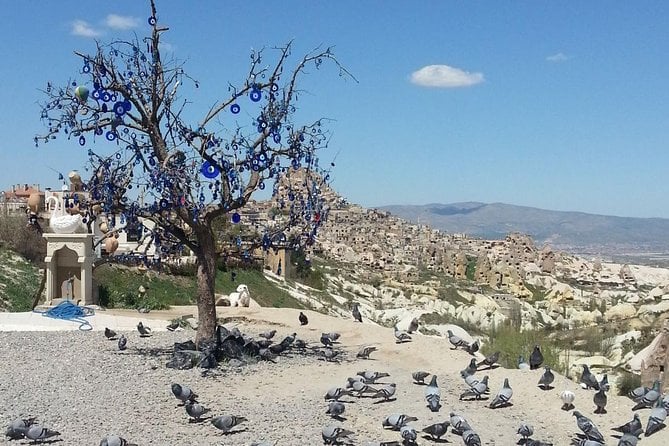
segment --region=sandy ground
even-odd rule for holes
[[[560,376],[556,376],[553,390],[544,391],[535,386],[543,370],[525,371],[499,368],[476,373],[489,376],[492,397],[507,377],[514,391],[511,406],[494,410],[486,407],[487,401],[459,401],[458,395],[467,388],[459,373],[472,357],[465,352],[451,349],[446,339],[415,334],[412,342],[396,345],[392,329],[340,319],[306,311],[310,321],[307,326],[299,326],[298,311],[292,309],[220,308],[218,317],[231,318],[227,324],[254,336],[267,329],[276,329],[278,340],[293,332],[316,347],[322,332],[340,332],[341,362],[325,362],[314,356],[290,355],[278,358],[275,364],[265,362],[236,369],[224,367],[206,377],[197,369],[183,371],[166,369],[167,356],[159,351],[175,342],[193,338],[193,331],[157,333],[153,338],[138,339],[137,333],[128,333],[131,347],[123,355],[98,332],[59,333],[53,342],[81,358],[77,363],[58,363],[58,350],[46,358],[29,333],[0,333],[0,357],[5,358],[0,387],[0,405],[3,409],[2,421],[7,423],[18,416],[38,415],[42,421],[61,431],[63,445],[96,444],[107,433],[117,433],[138,444],[167,445],[248,445],[261,440],[284,445],[322,444],[320,431],[326,424],[340,424],[356,433],[354,444],[364,445],[371,441],[401,440],[397,432],[382,430],[381,421],[392,413],[404,413],[419,418],[412,425],[419,430],[435,422],[447,420],[451,411],[462,414],[480,436],[484,445],[512,446],[521,438],[515,432],[522,421],[535,427],[535,439],[552,442],[555,446],[567,446],[578,431],[572,412],[561,410],[560,391],[570,388],[576,395],[575,408],[593,420],[612,446],[618,443],[610,429],[631,420],[633,401],[610,394],[606,415],[594,414],[593,393]],[[332,421],[325,413],[326,405],[323,397],[328,388],[345,385],[346,378],[364,369],[390,373],[382,382],[397,382],[396,400],[377,404],[370,398],[344,397],[347,406],[343,422]],[[199,394],[201,402],[212,409],[212,415],[233,414],[249,418],[239,433],[223,436],[209,423],[190,423],[182,408],[178,408],[168,388],[173,381],[188,384]],[[411,372],[422,369],[438,376],[442,407],[439,413],[431,413],[425,405],[424,387],[412,383]],[[147,314],[147,324],[152,320],[156,323],[186,314],[197,314],[194,306]],[[669,444],[669,429],[640,440],[640,445],[657,446]],[[355,359],[355,354],[363,344],[379,347],[370,360]],[[451,444],[463,445],[462,438],[449,432],[445,437]],[[69,373],[76,377],[65,390],[60,380]],[[645,427],[650,409],[639,411]],[[434,444],[430,440],[419,437],[418,445]],[[25,346],[17,352],[16,341]],[[102,388],[115,392],[111,398]],[[24,386],[17,396],[16,386]]]

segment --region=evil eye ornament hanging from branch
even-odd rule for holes
[[[258,102],[260,101],[262,97],[262,93],[260,89],[256,86],[254,86],[251,90],[249,94],[249,96],[250,100],[254,102]]]
[[[208,161],[205,161],[202,165],[200,171],[203,176],[209,179],[212,179],[217,177],[220,173],[219,169]]]

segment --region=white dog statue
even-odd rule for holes
[[[229,303],[230,301],[230,306],[234,307],[238,306],[243,307],[249,307],[250,301],[250,294],[247,285],[243,284],[239,284],[235,292],[231,293],[228,297]]]

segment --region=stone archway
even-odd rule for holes
[[[54,299],[58,301],[67,299],[87,305],[95,303],[92,285],[93,241],[93,234],[66,234],[46,233],[42,235],[47,239],[47,254],[45,258],[46,268],[46,304],[54,304]]]

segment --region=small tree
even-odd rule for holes
[[[249,72],[241,86],[228,85],[229,97],[214,103],[202,119],[194,124],[186,122],[183,114],[189,102],[179,96],[180,87],[186,82],[198,83],[186,74],[181,63],[172,59],[166,62],[161,52],[161,35],[169,29],[159,24],[155,1],[151,0],[150,35],[140,41],[115,40],[108,44],[97,43],[95,54],[74,53],[81,58],[83,83],[75,79],[60,89],[47,83],[41,117],[49,131],[35,138],[36,144],[61,136],[73,139],[88,150],[91,178],[86,184],[87,198],[76,196],[88,225],[104,214],[110,223],[109,234],[122,225],[136,224],[141,219],[153,220],[156,229],[147,234],[162,256],[187,246],[197,259],[199,325],[196,342],[213,338],[216,326],[214,290],[218,249],[212,223],[224,216],[237,225],[241,220],[240,211],[258,191],[272,186],[277,205],[282,210],[247,248],[249,252],[257,246],[268,248],[279,239],[284,244],[303,245],[313,243],[318,228],[326,220],[328,208],[321,195],[329,176],[327,170],[319,167],[317,152],[326,146],[329,138],[321,119],[303,126],[293,122],[298,94],[298,78],[310,67],[319,68],[325,61],[334,64],[341,76],[350,76],[329,49],[317,49],[303,57],[292,70],[287,67],[291,44],[276,49],[277,57],[272,65],[264,65],[264,50],[252,52]]]

